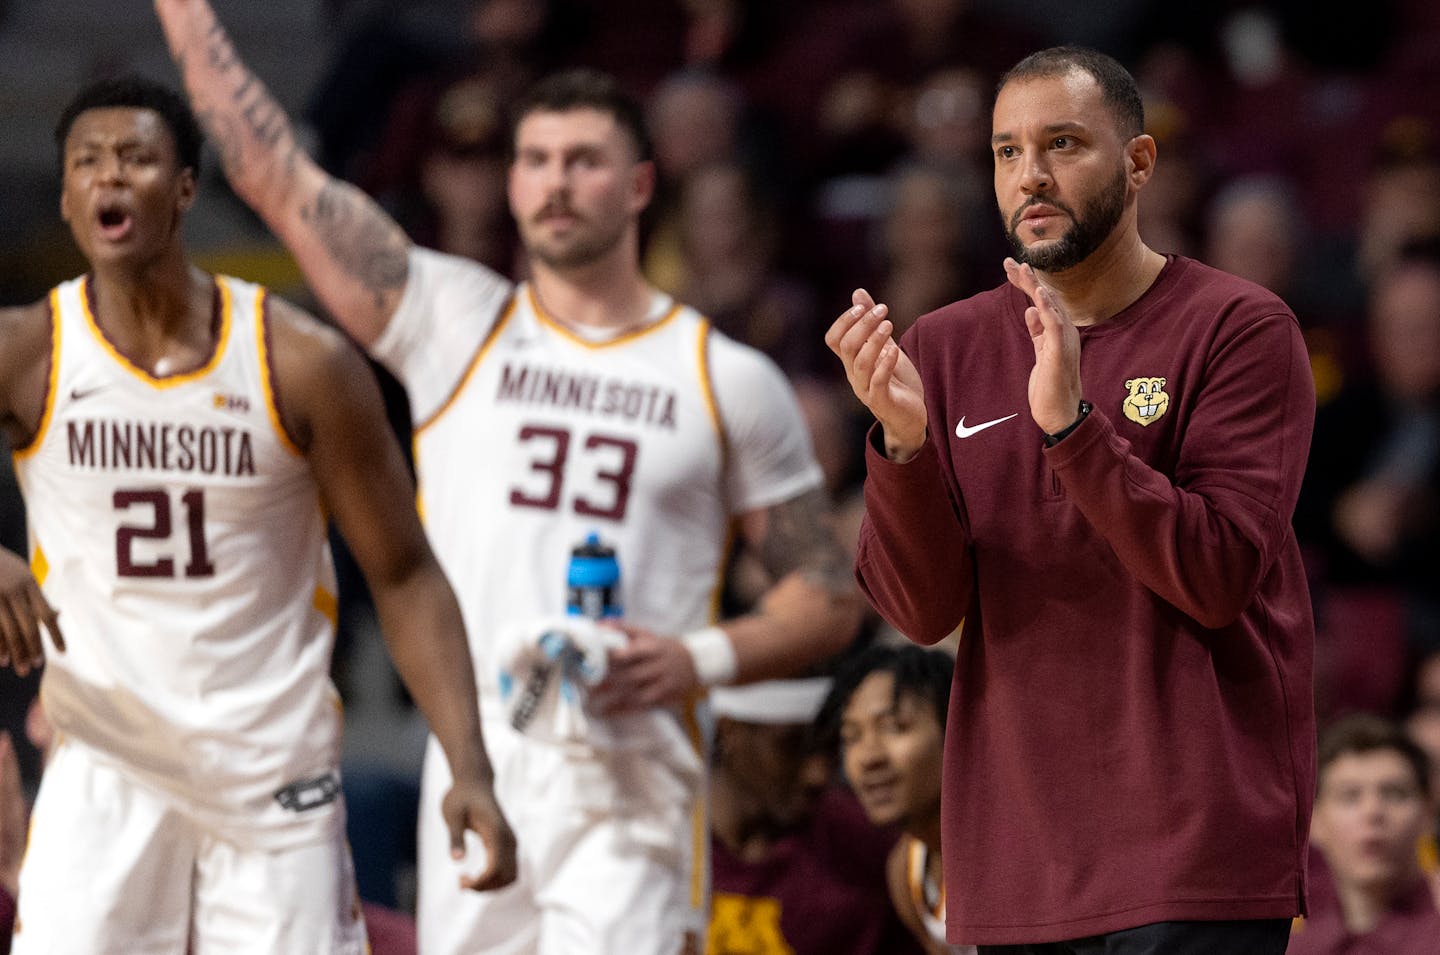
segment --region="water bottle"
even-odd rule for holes
[[[619,592],[620,570],[614,549],[600,542],[598,534],[590,533],[584,542],[572,548],[567,575],[567,613],[595,620],[618,617],[622,614]]]
[[[510,720],[515,729],[524,731],[536,715],[552,680],[559,676],[561,696],[567,698],[575,694],[575,680],[593,685],[603,674],[603,663],[587,662],[584,653],[564,631],[556,630],[541,635],[538,644],[543,657],[533,668],[511,711]],[[597,621],[621,616],[622,610],[619,599],[619,568],[614,549],[601,543],[598,534],[590,533],[585,541],[572,549],[567,572],[567,613]]]

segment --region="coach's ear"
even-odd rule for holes
[[[1143,187],[1153,175],[1157,156],[1157,149],[1155,141],[1150,135],[1143,133],[1132,138],[1126,146],[1126,169],[1128,184],[1133,191]]]

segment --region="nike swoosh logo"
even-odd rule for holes
[[[72,388],[70,395],[70,401],[81,401],[105,389],[107,385],[100,385],[86,389]]]
[[[964,415],[957,424],[955,433],[958,438],[967,438],[981,431],[1016,417],[1019,413],[1014,413],[1010,415],[972,426],[966,427]]]

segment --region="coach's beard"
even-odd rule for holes
[[[1127,187],[1124,169],[1118,171],[1111,183],[1085,207],[1083,215],[1078,215],[1069,207],[1052,199],[1036,199],[1022,205],[1005,225],[1005,233],[1017,262],[1028,265],[1037,270],[1050,273],[1063,271],[1081,263],[1097,250],[1118,224],[1124,212]],[[1056,241],[1041,248],[1028,249],[1018,234],[1019,221],[1028,207],[1042,203],[1056,208],[1070,216],[1073,225]]]

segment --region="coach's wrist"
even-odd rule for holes
[[[698,682],[705,687],[728,684],[734,681],[738,673],[738,660],[733,643],[725,630],[717,626],[711,626],[682,635],[678,639],[690,655]]]

